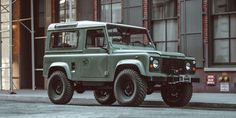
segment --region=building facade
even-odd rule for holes
[[[42,77],[43,56],[46,33],[47,26],[51,23],[60,22],[68,22],[78,20],[89,20],[121,23],[145,27],[150,30],[151,35],[155,43],[159,50],[166,51],[181,52],[189,56],[194,56],[197,60],[197,70],[196,77],[201,78],[200,83],[194,83],[194,91],[199,92],[218,92],[222,91],[231,92],[236,92],[236,7],[236,0],[34,0],[35,53],[35,62],[36,84],[37,88],[45,88],[45,83]],[[13,37],[13,63],[16,65],[13,67],[14,77],[14,81],[18,89],[31,87],[31,56],[30,33],[18,22],[14,22]],[[30,17],[30,0],[16,0],[13,6],[13,19],[18,19]],[[30,21],[23,21],[25,25],[30,26]]]

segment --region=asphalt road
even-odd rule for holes
[[[56,105],[49,103],[28,103],[12,101],[0,101],[0,118],[191,118],[236,118],[236,111],[231,110],[219,109],[206,109],[196,108],[198,109],[192,108],[173,108],[157,106],[148,106],[132,107],[110,106],[101,106],[97,104],[84,105],[78,104],[60,105]]]

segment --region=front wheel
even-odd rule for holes
[[[67,104],[72,98],[74,91],[73,87],[73,83],[67,79],[67,76],[61,71],[56,71],[54,72],[53,72],[49,79],[48,90],[48,95],[51,102],[55,104]]]
[[[95,98],[97,101],[99,103],[103,105],[111,105],[116,101],[113,90],[95,90],[94,93]]]
[[[114,86],[114,90],[115,96],[119,104],[126,106],[137,106],[141,104],[144,100],[147,93],[147,85],[146,80],[145,82],[137,72],[131,69],[126,69],[122,71],[121,71],[116,78]]]
[[[192,84],[190,83],[178,83],[180,84],[166,85],[162,86],[161,91],[161,95],[163,100],[168,106],[173,107],[182,107],[188,104],[191,99],[192,95]]]

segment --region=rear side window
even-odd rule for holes
[[[50,48],[77,48],[78,44],[79,36],[79,31],[62,31],[60,32],[53,32],[51,35],[51,41]]]

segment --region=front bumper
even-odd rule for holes
[[[152,76],[150,77],[150,81],[153,82],[166,82],[170,84],[183,83],[190,83],[194,82],[198,83],[200,82],[200,78],[196,78],[191,76],[192,75],[168,75],[164,77],[162,76],[163,77]]]

